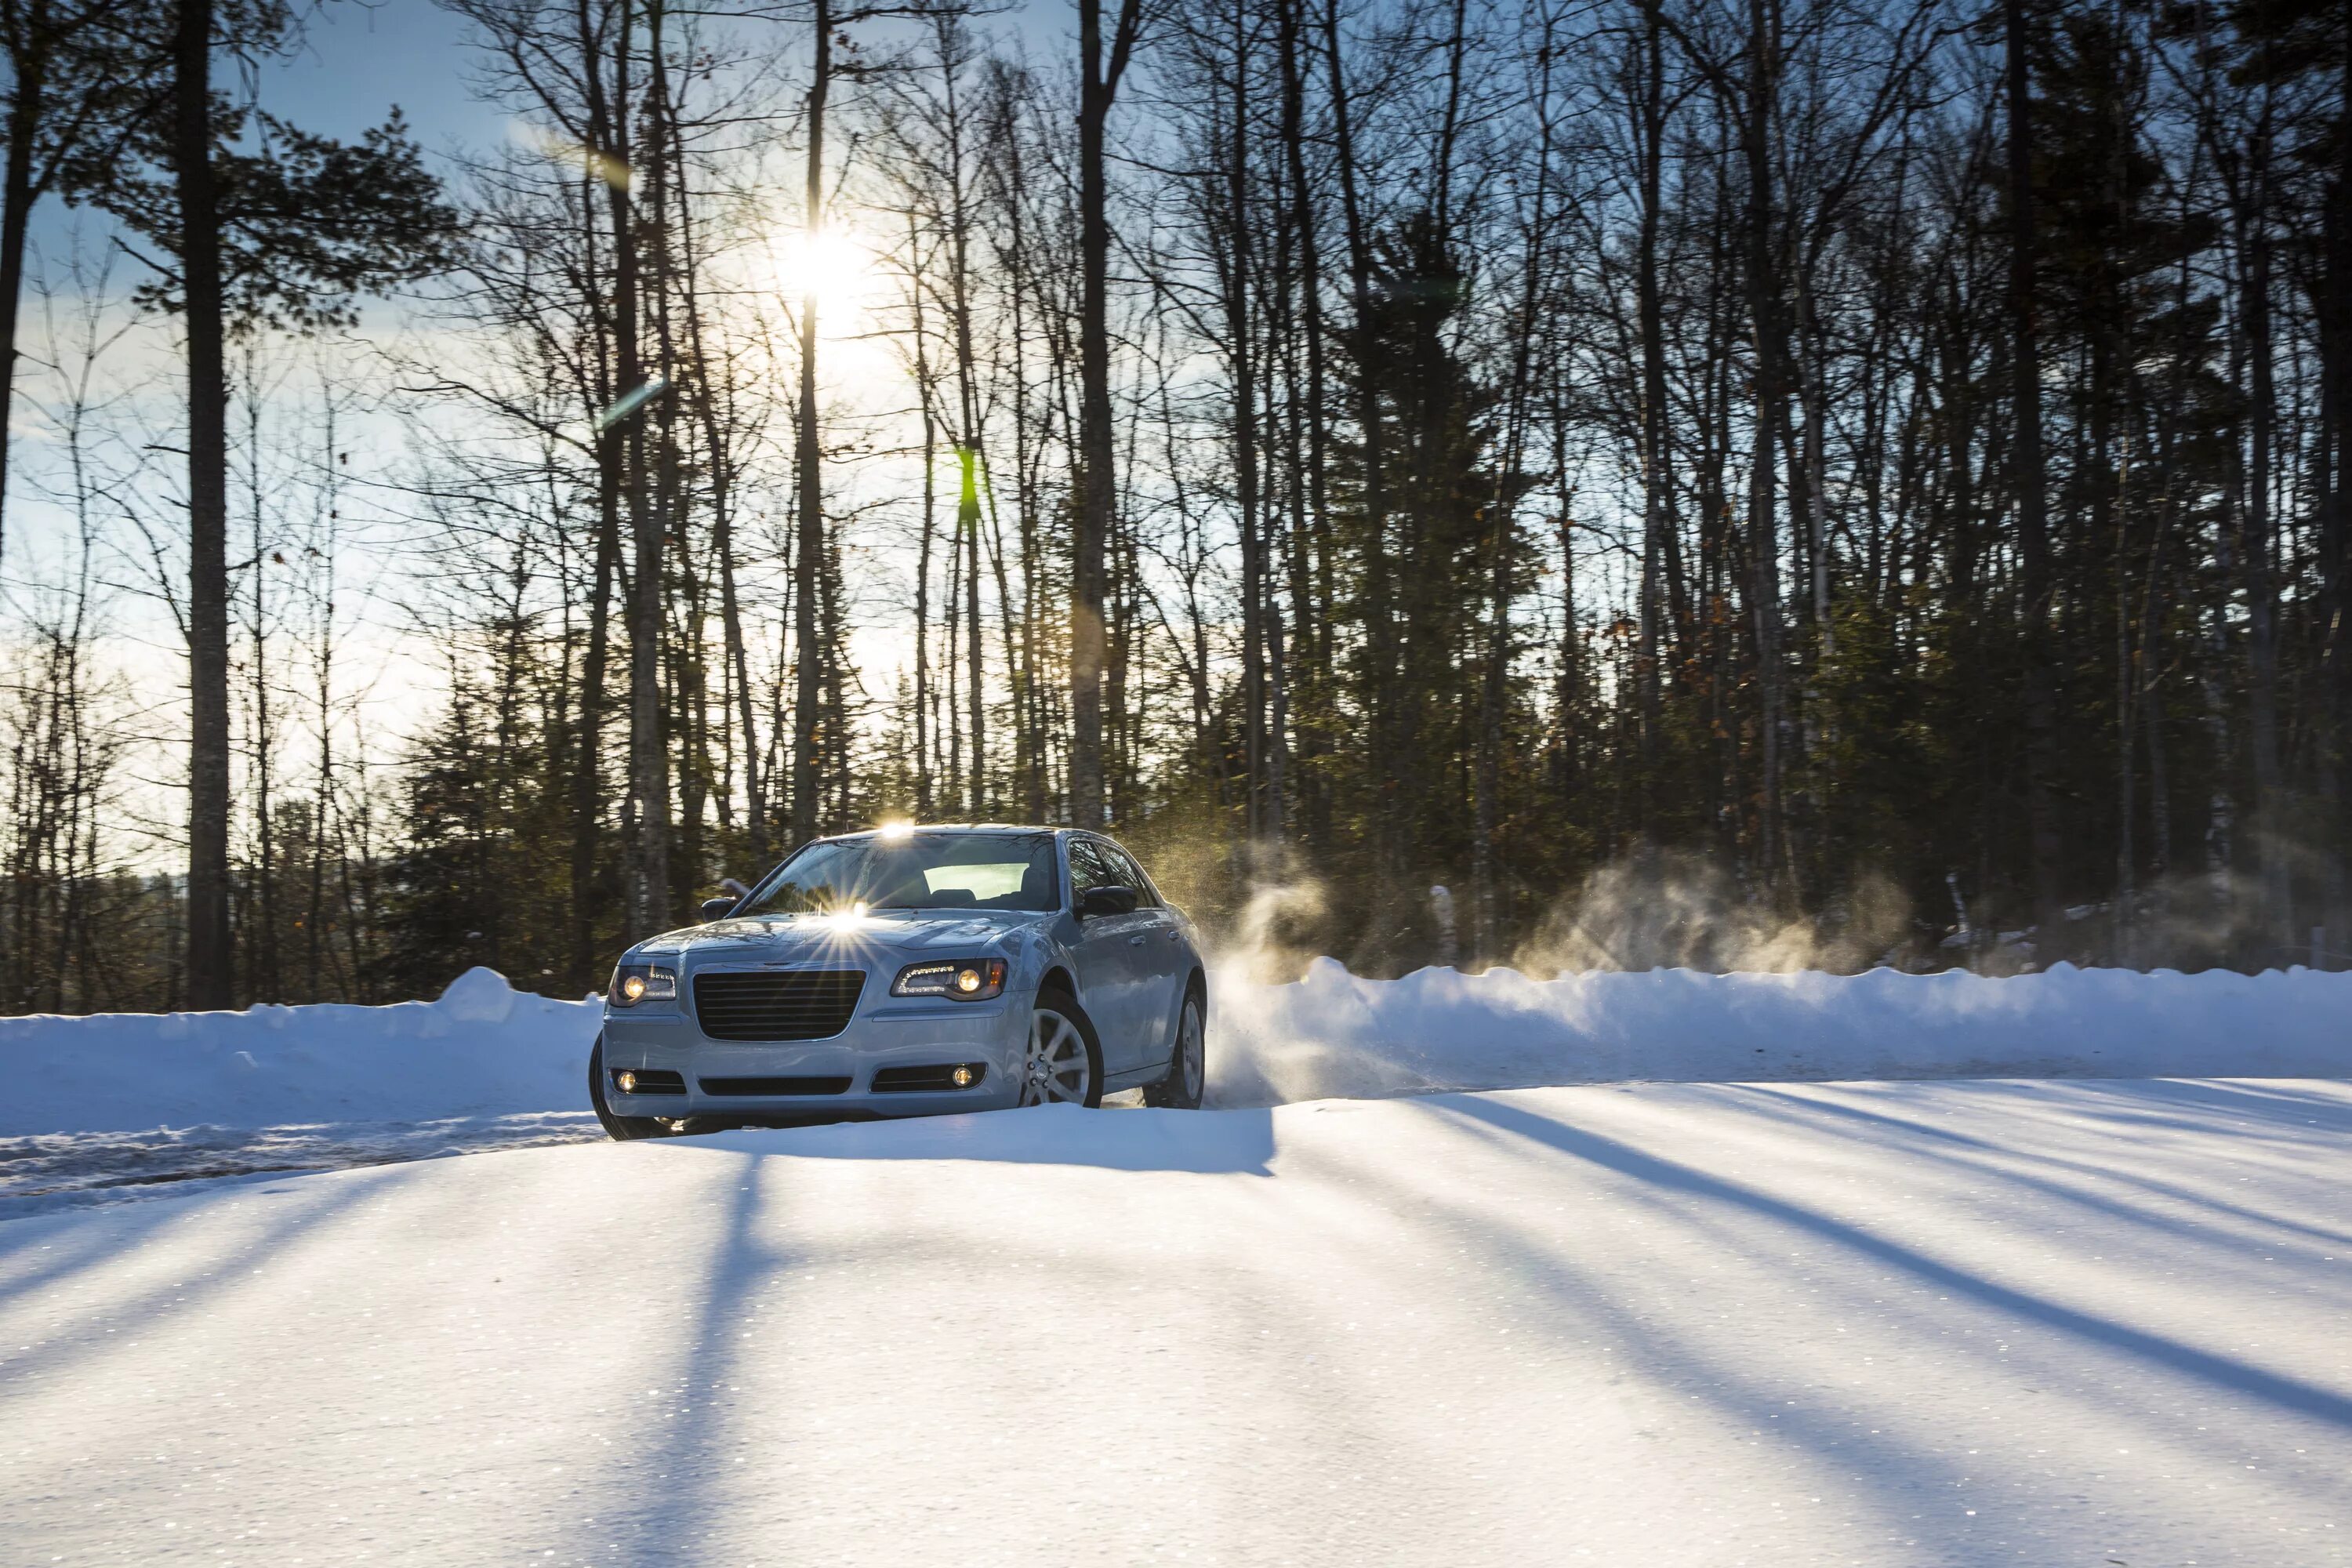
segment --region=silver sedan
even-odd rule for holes
[[[704,923],[638,942],[615,967],[589,1071],[592,1103],[614,1138],[637,1138],[726,1123],[913,1115],[1055,1102],[1097,1106],[1106,1092],[1139,1087],[1151,1105],[1197,1108],[1205,1084],[1206,974],[1193,922],[1163,898],[1131,855],[1105,836],[1073,829],[982,826],[890,827],[809,842],[741,898],[706,904]]]

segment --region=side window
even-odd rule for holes
[[[1150,882],[1131,857],[1116,846],[1104,844],[1097,846],[1109,864],[1118,884],[1132,888],[1138,895],[1139,907],[1158,907],[1160,902]]]
[[[1118,877],[1102,857],[1100,846],[1087,839],[1073,838],[1069,842],[1069,859],[1073,904],[1091,888],[1118,884]]]

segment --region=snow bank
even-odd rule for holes
[[[246,1012],[0,1018],[0,1065],[7,1088],[0,1096],[0,1136],[178,1127],[258,1128],[317,1122],[400,1121],[586,1110],[584,1067],[600,1019],[594,1001],[561,1001],[517,992],[496,972],[477,966],[457,978],[437,1001],[388,1005],[257,1006]]]
[[[1211,1101],[1231,1107],[1427,1092],[1618,1081],[1745,1081],[2008,1077],[2352,1077],[2352,973],[2193,974],[2071,969],[2002,980],[1964,974],[1717,974],[1686,971],[1580,973],[1543,982],[1504,969],[1475,976],[1426,969],[1395,981],[1363,980],[1322,959],[1297,984],[1267,986],[1222,973],[1213,989]],[[597,1027],[597,1005],[519,994],[492,970],[462,974],[437,1001],[383,1006],[261,1006],[246,1013],[0,1018],[0,1138],[64,1132],[427,1121],[585,1111],[584,1063]]]
[[[1213,986],[1210,1067],[1213,1102],[1232,1106],[1474,1089],[1635,1080],[1697,1082],[1960,1078],[2352,1077],[2352,973],[2079,970],[2063,963],[2043,973],[1997,979],[1965,973],[1712,973],[1684,970],[1573,973],[1542,982],[1507,969],[1469,977],[1451,969],[1425,969],[1391,982],[1356,978],[1332,959],[1318,959],[1299,983],[1268,986],[1226,977]]]

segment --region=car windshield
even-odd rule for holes
[[[737,915],[832,913],[863,905],[868,910],[958,909],[1049,911],[1059,906],[1053,835],[1046,833],[918,833],[909,836],[822,841],[804,847],[757,889]]]

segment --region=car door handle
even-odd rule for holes
[[[1129,946],[1140,946],[1144,944],[1147,939],[1145,934],[1139,933],[1129,938]]]

